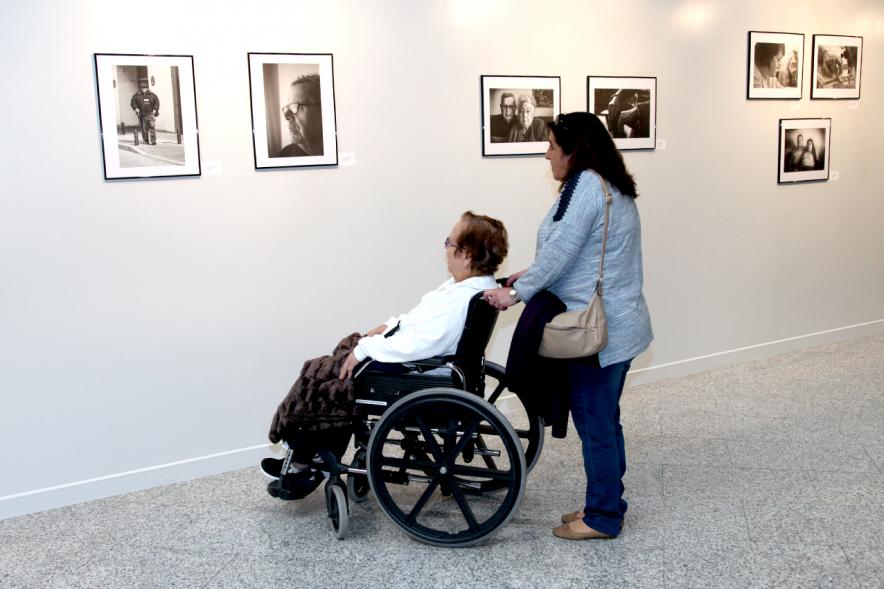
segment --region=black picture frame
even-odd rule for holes
[[[337,128],[334,83],[334,59],[332,53],[304,53],[248,52],[247,57],[249,78],[250,108],[255,169],[306,168],[338,166]],[[298,98],[306,101],[300,102],[295,113],[288,109]]]
[[[793,119],[779,119],[778,133],[777,184],[792,184],[808,182],[823,182],[828,181],[830,174],[831,150],[831,118],[791,118]],[[814,142],[812,153],[808,148],[810,142]],[[822,150],[816,148],[821,144]]]
[[[200,176],[201,171],[194,63],[193,55],[101,53],[93,53],[93,60],[104,178],[108,180],[122,180]]]
[[[545,123],[555,119],[561,112],[561,76],[500,75],[480,75],[480,84],[482,157],[507,156],[525,156],[544,155],[548,147],[548,132]],[[514,112],[512,119],[506,122],[502,107],[504,100],[508,103],[513,102]],[[521,124],[522,120],[527,121],[530,115],[530,120],[525,128]],[[500,114],[493,114],[496,107]],[[519,115],[524,112],[524,119]]]
[[[812,51],[811,88],[810,99],[815,100],[859,100],[861,96],[861,84],[863,41],[863,36],[814,34],[812,38]],[[841,55],[834,56],[830,48],[839,47]]]
[[[656,148],[657,111],[657,76],[610,76],[588,75],[587,80],[587,112],[594,114],[601,120],[611,135],[617,148],[622,151],[637,150],[653,152]],[[620,97],[623,91],[623,99],[630,108],[622,108],[612,114],[610,106],[616,97]],[[647,96],[647,107],[642,107]]]
[[[766,31],[749,31],[747,37],[747,79],[746,96],[747,100],[800,100],[803,96],[805,52],[805,35],[801,33]],[[765,61],[777,60],[777,68],[773,76],[765,76],[764,65],[760,67],[756,62],[756,56],[763,61],[762,51],[769,52],[772,45],[779,46],[783,52],[782,56],[775,54]]]

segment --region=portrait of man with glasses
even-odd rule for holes
[[[280,153],[280,157],[314,156],[323,154],[323,133],[320,94],[320,78],[318,74],[308,74],[297,77],[290,85],[289,102],[281,107],[281,115],[287,124],[292,142],[285,146]]]
[[[252,120],[252,134],[256,169],[271,168],[287,168],[338,165],[338,156],[335,117],[333,54],[259,53],[248,53]]]
[[[500,108],[500,114],[492,115],[490,120],[491,128],[491,143],[506,142],[508,139],[510,129],[515,119],[516,107],[516,101],[515,96],[512,92],[506,91],[501,94],[499,106]]]

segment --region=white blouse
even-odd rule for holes
[[[360,361],[368,357],[377,361],[393,363],[417,360],[455,353],[465,322],[470,299],[478,292],[499,286],[491,275],[469,278],[457,283],[451,278],[435,289],[425,294],[417,305],[407,313],[392,317],[385,322],[388,332],[398,325],[400,329],[389,338],[382,334],[362,338],[354,350],[355,357]]]

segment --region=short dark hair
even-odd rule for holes
[[[767,67],[772,59],[781,53],[785,54],[785,45],[781,43],[773,43],[759,42],[755,44],[754,63],[757,67]]]
[[[513,99],[515,104],[515,97],[513,93],[509,92],[505,92],[501,94],[500,98],[500,102],[501,106],[503,104],[505,99],[507,98],[511,98]]]
[[[566,155],[574,155],[563,183],[584,170],[593,170],[613,185],[624,195],[637,197],[635,181],[626,168],[622,156],[616,147],[611,136],[599,119],[594,114],[579,111],[560,115],[546,125],[552,133],[557,143]]]
[[[292,82],[291,86],[299,85],[299,84],[304,86],[311,100],[318,102],[320,101],[320,78],[318,74],[307,74],[299,77]]]
[[[508,253],[508,235],[504,224],[499,220],[483,215],[478,215],[469,210],[461,215],[461,220],[465,222],[464,228],[457,237],[458,247],[464,250],[471,258],[471,268],[483,275],[493,275],[497,270]]]

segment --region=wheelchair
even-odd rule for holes
[[[319,452],[320,457],[331,470],[325,486],[326,509],[336,538],[343,539],[348,533],[351,502],[362,503],[372,492],[383,511],[410,537],[434,546],[460,547],[474,545],[489,539],[513,517],[524,495],[527,474],[537,462],[544,442],[544,422],[516,395],[508,392],[504,367],[483,358],[499,313],[477,294],[470,301],[462,335],[454,355],[398,364],[385,364],[366,359],[354,372],[355,415],[353,425],[354,455],[350,464],[343,464],[328,448]],[[286,472],[293,455],[289,448],[281,472]],[[517,423],[511,423],[500,409],[517,416]]]

